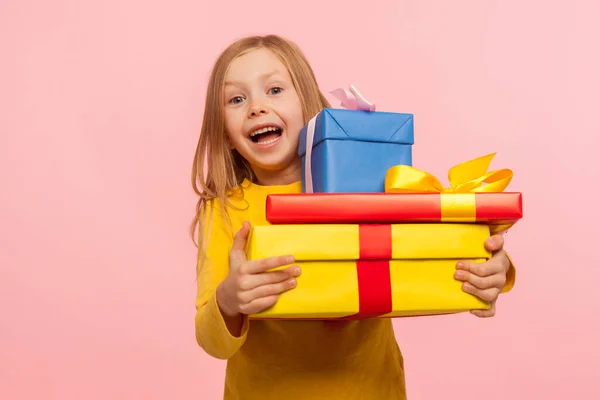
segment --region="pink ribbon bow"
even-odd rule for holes
[[[333,95],[341,101],[342,107],[353,110],[375,111],[375,105],[367,100],[356,88],[355,86],[351,84],[349,90],[340,88],[330,92]]]
[[[349,90],[340,88],[335,90],[330,93],[340,100],[342,107],[352,110],[375,111],[375,105],[368,101],[351,83]],[[315,116],[308,122],[307,129],[305,159],[305,193],[313,193],[312,169],[311,165],[312,157],[312,148],[314,140],[315,128],[316,120],[317,116]]]

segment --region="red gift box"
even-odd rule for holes
[[[496,231],[507,229],[522,218],[522,193],[503,192],[499,193],[477,192],[479,193],[346,193],[276,194],[267,196],[266,211],[266,219],[273,224],[348,223],[352,224],[369,223],[429,223],[438,222],[461,223],[481,223],[490,225]]]

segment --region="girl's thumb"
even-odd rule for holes
[[[243,224],[240,230],[236,234],[233,241],[232,246],[232,253],[235,252],[245,257],[245,248],[247,239],[251,228],[250,223],[246,221]]]

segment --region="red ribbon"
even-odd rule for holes
[[[375,317],[392,312],[392,298],[390,268],[389,262],[392,256],[391,224],[360,224],[359,229],[360,258],[356,261],[358,281],[359,309],[358,313],[349,317],[351,319]]]

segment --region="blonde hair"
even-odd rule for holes
[[[265,48],[273,52],[288,70],[301,104],[305,123],[324,108],[331,107],[319,89],[314,73],[307,60],[296,44],[277,35],[251,36],[236,41],[224,50],[215,62],[208,84],[205,108],[201,130],[193,162],[192,173],[192,186],[199,199],[196,206],[196,213],[191,225],[190,232],[193,241],[197,231],[198,235],[198,247],[202,249],[204,226],[202,216],[208,202],[218,199],[225,215],[226,206],[231,206],[227,197],[232,194],[232,189],[237,187],[246,179],[255,183],[255,177],[249,164],[238,152],[230,148],[225,130],[223,90],[225,76],[232,61],[247,52],[261,48]]]

